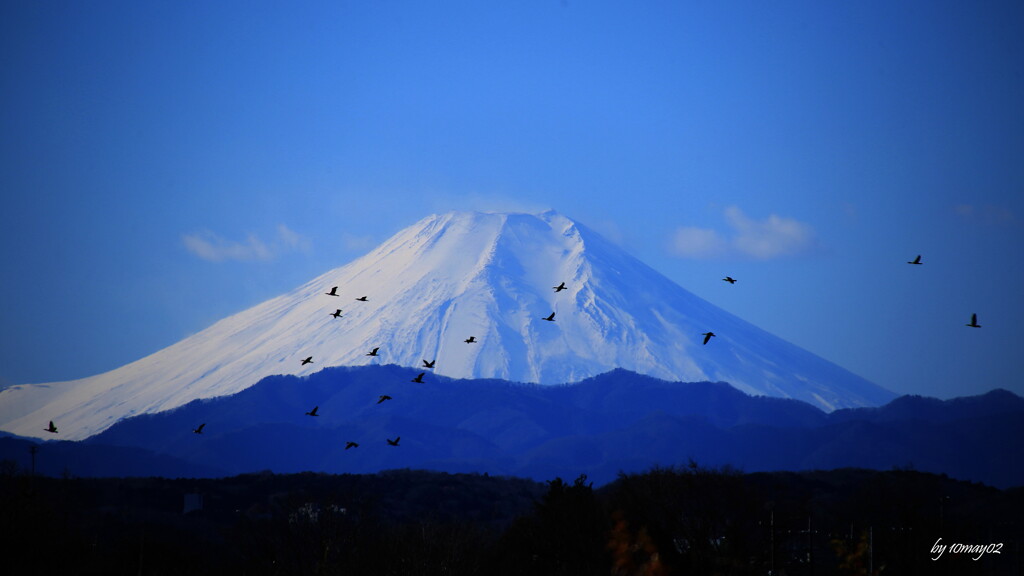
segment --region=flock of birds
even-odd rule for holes
[[[421,367],[427,369],[435,369],[436,359],[429,361],[423,358]],[[972,313],[970,322],[966,326],[976,328],[982,327],[977,321],[977,313]],[[707,345],[716,334],[712,331],[703,333],[703,345]],[[311,417],[319,417],[319,406],[315,406],[304,414]],[[58,434],[58,429],[52,420],[44,431],[54,434]],[[395,439],[386,438],[387,444],[398,448],[401,437],[397,435]],[[380,347],[375,347],[364,355],[371,357],[379,357]],[[390,395],[382,394],[377,399],[377,405],[393,399]],[[337,285],[324,294],[333,297],[340,297]],[[425,372],[421,372],[410,382],[417,383],[424,383]],[[207,423],[202,423],[191,431],[196,434],[202,434]],[[918,255],[906,264],[922,265],[922,256]],[[564,281],[557,286],[552,287],[555,293],[568,289]],[[343,310],[339,308],[329,315],[337,319],[343,317]],[[358,443],[354,441],[346,441],[345,450],[359,447]],[[313,363],[313,356],[308,356],[301,360],[301,366]],[[463,343],[472,344],[478,342],[473,334],[466,338]],[[547,321],[554,322],[556,313],[551,311],[551,314],[540,319]],[[736,279],[730,276],[721,279],[731,285],[737,283]],[[359,302],[369,302],[368,296],[362,296],[354,299]]]
[[[428,369],[435,369],[436,359],[431,360],[423,359],[421,368]],[[385,438],[387,445],[397,448],[400,444],[401,436],[397,436],[393,439]],[[349,439],[345,444],[344,450],[349,450],[361,446],[358,442]],[[387,394],[380,394],[375,404],[379,405],[394,398]],[[370,357],[380,357],[380,347],[374,347],[364,355]],[[339,286],[333,286],[325,295],[333,297],[340,297],[338,290]],[[319,417],[319,406],[315,406],[309,411],[305,412],[306,416]],[[425,371],[412,378],[411,383],[424,383]],[[336,319],[344,317],[343,309],[339,308],[329,315]],[[301,359],[300,366],[315,363],[311,355]],[[196,434],[203,434],[206,423],[202,423],[191,431]],[[462,342],[469,344],[479,343],[475,335],[471,335]],[[557,293],[567,289],[564,281],[557,286],[551,287]],[[540,318],[546,321],[554,322],[556,313],[552,311],[548,316]],[[362,296],[354,299],[359,302],[369,302],[368,296]],[[51,421],[49,431],[56,433],[56,429]]]

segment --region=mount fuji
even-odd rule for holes
[[[43,429],[53,419],[62,439],[80,440],[99,433],[127,417],[170,410],[195,400],[235,394],[272,375],[307,376],[326,367],[395,364],[459,379],[490,378],[537,384],[570,383],[620,368],[670,381],[724,381],[748,394],[800,399],[824,410],[881,405],[896,395],[815,355],[770,334],[692,294],[588,228],[553,211],[538,214],[457,212],[430,216],[401,231],[363,257],[324,274],[290,292],[229,317],[169,347],[110,372],[70,382],[14,385],[0,392],[0,430],[27,437],[53,437]],[[712,330],[717,336],[705,345],[703,334]]]

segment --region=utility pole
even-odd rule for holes
[[[808,519],[807,529],[808,539],[807,543],[808,545],[807,557],[810,574],[814,575],[813,552],[813,537],[812,528],[811,517],[809,514]]]
[[[869,565],[868,568],[868,574],[871,575],[873,574],[873,526],[869,526],[869,535],[868,558]]]

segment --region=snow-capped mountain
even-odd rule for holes
[[[113,371],[71,382],[17,385],[0,392],[0,429],[23,436],[52,437],[43,430],[50,419],[58,424],[61,439],[82,439],[102,431],[124,417],[173,409],[195,399],[234,394],[273,374],[306,375],[327,366],[390,363],[413,367],[435,360],[434,373],[459,378],[495,378],[544,384],[574,382],[618,367],[672,381],[725,381],[747,393],[801,399],[824,409],[879,405],[895,395],[833,364],[776,337],[698,298],[582,225],[551,211],[539,214],[455,212],[424,218],[357,260],[326,273],[295,290],[227,318],[167,348]],[[703,333],[710,331],[718,335],[705,346]],[[378,347],[378,356],[366,355]]]

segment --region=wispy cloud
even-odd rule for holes
[[[184,235],[182,240],[186,249],[202,259],[214,262],[233,261],[269,261],[284,253],[309,250],[309,241],[283,224],[278,224],[275,237],[268,241],[264,241],[255,234],[249,234],[244,241],[228,240],[208,230]]]
[[[310,246],[309,241],[304,237],[290,229],[285,224],[278,224],[277,229],[280,246],[291,251],[308,251]]]
[[[723,210],[723,217],[729,229],[724,235],[715,229],[685,226],[677,228],[672,235],[669,248],[673,255],[684,258],[710,258],[726,256],[739,256],[763,260],[801,255],[813,252],[818,248],[818,242],[812,226],[797,220],[772,214],[760,220],[748,217],[737,206],[729,206]]]
[[[693,227],[678,227],[671,238],[670,250],[675,256],[686,258],[708,258],[722,255],[728,251],[728,242],[713,229]]]
[[[534,214],[543,212],[552,208],[552,206],[498,193],[473,192],[464,194],[438,193],[434,194],[431,203],[434,213],[442,213],[454,210],[467,210],[483,212],[517,212]]]
[[[990,204],[977,205],[967,204],[954,205],[954,212],[963,219],[969,222],[985,226],[1006,225],[1014,224],[1016,220],[1015,216],[1011,210],[1002,206],[998,206]]]
[[[364,252],[373,248],[376,243],[373,237],[368,235],[360,236],[346,232],[341,235],[341,243],[344,250],[355,252]]]

